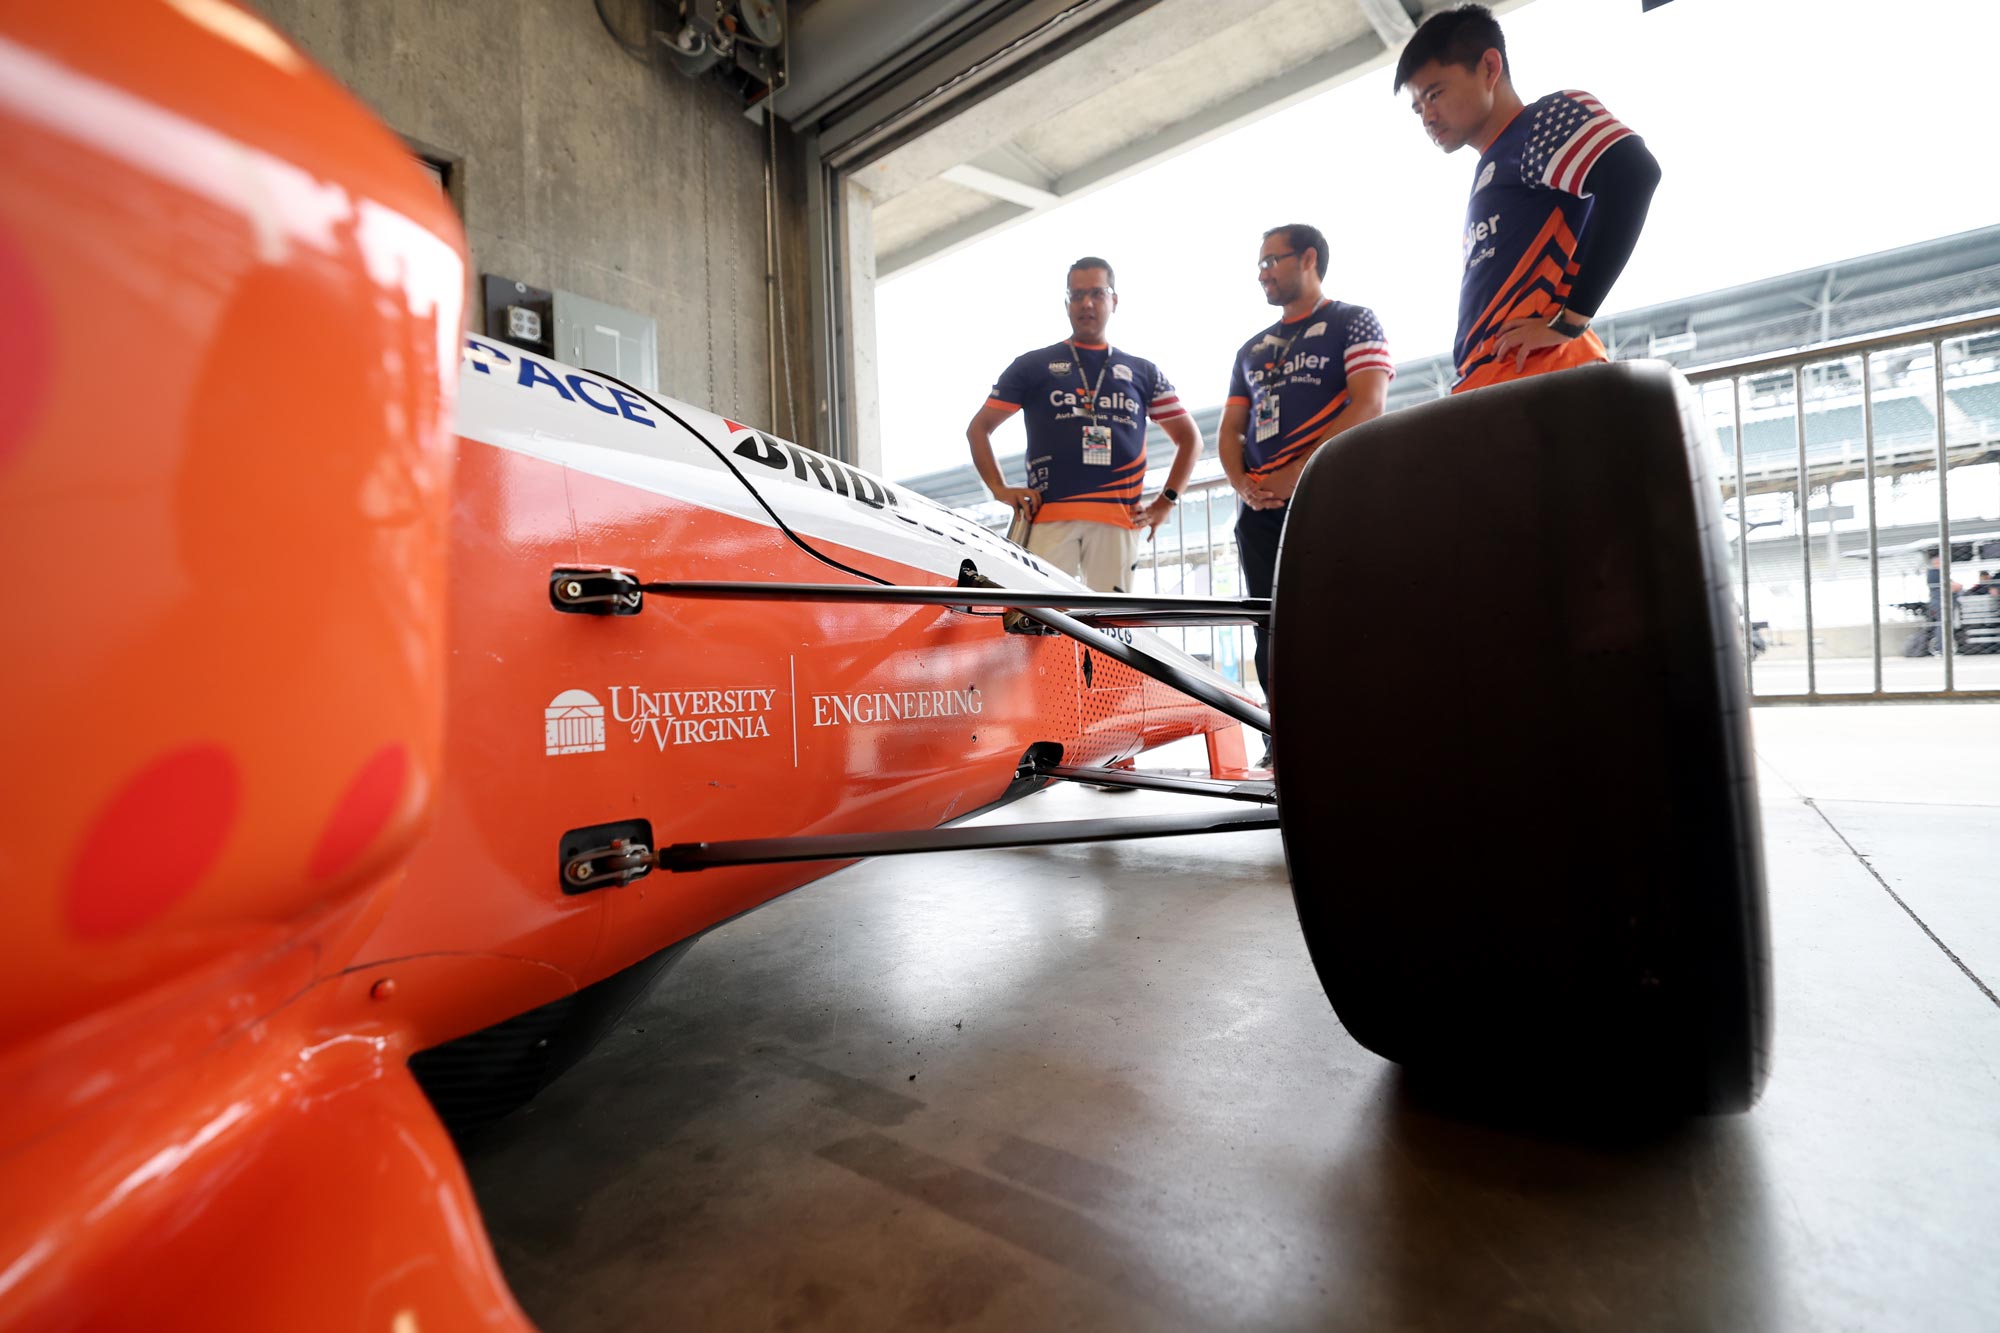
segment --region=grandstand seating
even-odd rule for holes
[[[1858,402],[1835,407],[1818,407],[1807,401],[1806,426],[1808,455],[1859,456],[1863,440],[1863,410]],[[1875,428],[1878,452],[1909,444],[1935,441],[1935,417],[1922,399],[1906,396],[1878,398],[1875,403]],[[1745,463],[1771,455],[1790,457],[1796,454],[1796,426],[1790,414],[1783,417],[1747,422],[1744,429]],[[1725,456],[1734,455],[1734,427],[1725,425],[1717,431],[1719,447]]]
[[[1947,388],[1947,399],[1990,438],[2000,436],[2000,383],[1989,383],[1955,389]]]

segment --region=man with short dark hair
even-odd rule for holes
[[[1105,332],[1118,301],[1110,263],[1088,255],[1070,266],[1064,298],[1072,337],[1019,356],[1003,372],[966,431],[975,467],[995,499],[1033,517],[1027,548],[1099,591],[1127,592],[1136,562],[1140,527],[1150,533],[1170,515],[1201,451],[1201,434],[1168,380],[1154,363],[1110,347]],[[1023,411],[1027,431],[1026,486],[1008,486],[992,450],[991,432],[1016,411]],[[1177,448],[1164,487],[1150,503],[1140,503],[1146,469],[1145,437],[1148,420],[1157,421]]]
[[[1460,308],[1454,351],[1458,377],[1454,392],[1609,358],[1589,324],[1634,250],[1661,172],[1642,140],[1587,93],[1564,90],[1526,105],[1514,90],[1502,30],[1485,5],[1467,4],[1429,17],[1407,43],[1396,69],[1395,88],[1410,90],[1412,108],[1436,144],[1449,154],[1470,143],[1480,153],[1465,228]]]
[[[1282,318],[1242,346],[1233,360],[1230,387],[1218,433],[1218,455],[1241,503],[1235,532],[1248,595],[1268,598],[1272,593],[1278,544],[1290,499],[1309,457],[1332,437],[1382,413],[1393,369],[1381,323],[1369,308],[1331,300],[1322,293],[1328,241],[1316,227],[1291,223],[1265,232],[1256,266],[1267,303],[1282,307]],[[1269,639],[1266,627],[1256,628],[1254,660],[1260,683],[1269,690]]]

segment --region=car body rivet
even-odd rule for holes
[[[583,594],[583,585],[578,580],[569,580],[563,586],[563,594],[568,599],[575,600]]]
[[[374,982],[369,991],[370,999],[378,1001],[386,1001],[395,995],[397,987],[396,982],[391,978],[381,978]]]
[[[592,866],[587,862],[582,862],[571,868],[571,877],[579,882],[589,880],[593,874]]]

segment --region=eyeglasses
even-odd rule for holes
[[[1081,303],[1088,300],[1108,301],[1114,294],[1113,289],[1099,286],[1085,289],[1067,289],[1065,295],[1069,303]]]
[[[1287,251],[1261,256],[1256,263],[1259,272],[1267,272],[1274,268],[1281,260],[1297,256],[1300,252],[1291,252]]]

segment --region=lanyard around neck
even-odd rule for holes
[[[1310,321],[1331,303],[1331,298],[1324,298],[1315,308],[1300,320],[1302,328],[1287,339],[1274,358],[1266,362],[1265,369],[1270,372],[1283,365],[1288,356],[1293,345],[1302,334]]]
[[[1109,370],[1114,350],[1108,343],[1105,348],[1105,359],[1099,371],[1094,385],[1090,383],[1084,373],[1081,360],[1081,349],[1071,340],[1067,340],[1074,356],[1080,385],[1088,396],[1090,421],[1093,428],[1097,423],[1096,405],[1103,380]]]

